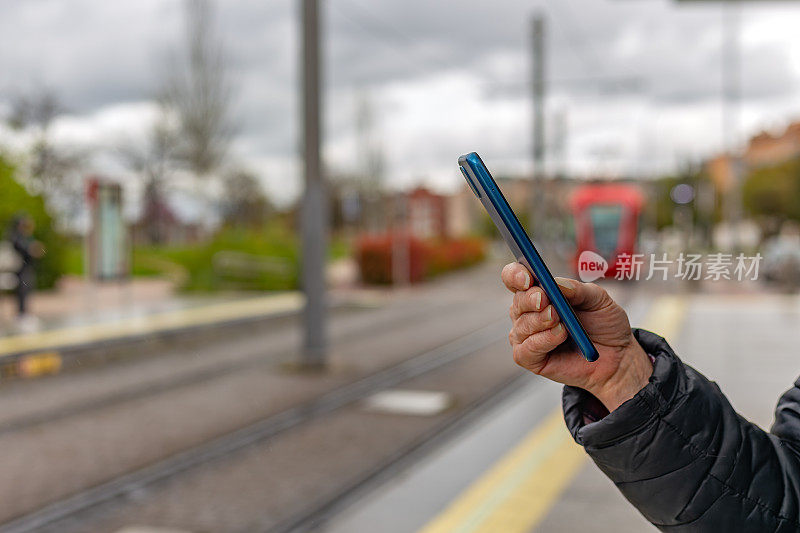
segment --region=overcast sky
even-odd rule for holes
[[[675,3],[664,0],[555,0],[544,2],[513,0],[321,0],[324,12],[326,160],[330,168],[343,173],[358,169],[357,103],[368,99],[374,111],[374,135],[385,152],[388,183],[395,188],[423,182],[444,191],[461,185],[454,162],[459,154],[476,149],[497,173],[521,173],[529,170],[531,107],[528,93],[530,16],[538,9],[546,15],[550,93],[547,109],[551,132],[565,131],[551,147],[550,168],[563,166],[575,177],[648,174],[669,171],[682,161],[708,156],[722,147],[721,106],[722,8],[714,2]],[[150,98],[157,88],[169,54],[181,44],[184,8],[180,0],[140,0],[136,2],[104,2],[97,0],[0,0],[0,106],[15,94],[46,86],[56,90],[69,112],[56,123],[55,133],[60,142],[106,147],[141,134],[154,114]],[[226,0],[215,4],[217,31],[224,43],[235,92],[235,116],[239,127],[233,154],[260,176],[271,195],[283,203],[295,198],[299,189],[297,92],[298,0]],[[800,3],[753,1],[741,7],[743,104],[740,138],[761,128],[779,128],[800,115],[800,31]],[[97,170],[113,171],[100,156]],[[6,130],[0,140],[15,142]]]

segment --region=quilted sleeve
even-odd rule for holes
[[[634,334],[647,353],[655,358],[654,371],[647,386],[616,410],[593,423],[584,413],[597,401],[587,391],[565,386],[563,397],[565,419],[572,435],[598,466],[646,519],[663,531],[688,532],[800,532],[800,462],[794,443],[786,435],[800,435],[800,390],[793,388],[795,403],[779,403],[775,433],[768,433],[738,415],[718,387],[693,368],[682,363],[663,338],[643,330],[634,330]]]

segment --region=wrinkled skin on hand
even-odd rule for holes
[[[599,353],[599,360],[589,363],[578,351],[565,342],[568,335],[555,310],[540,287],[532,285],[532,276],[521,263],[512,263],[505,266],[501,275],[504,284],[514,294],[509,315],[513,324],[509,336],[515,362],[530,371],[557,382],[582,388],[592,393],[611,411],[633,396],[647,384],[652,371],[652,363],[634,337],[625,311],[599,285],[563,278],[555,279]]]

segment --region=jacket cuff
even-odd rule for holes
[[[654,358],[654,369],[648,384],[633,397],[609,414],[601,415],[607,412],[599,401],[589,392],[576,387],[565,386],[563,390],[562,405],[566,424],[575,441],[585,447],[604,447],[636,433],[658,416],[665,413],[668,409],[679,385],[680,361],[663,338],[651,332],[640,329],[633,329],[634,336],[647,354]]]

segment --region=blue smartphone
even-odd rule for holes
[[[571,306],[561,292],[552,275],[483,162],[477,153],[473,152],[459,157],[458,162],[461,171],[473,192],[483,205],[517,260],[526,266],[533,276],[535,282],[542,288],[558,314],[576,348],[580,351],[587,361],[592,362],[597,360],[599,355]]]

